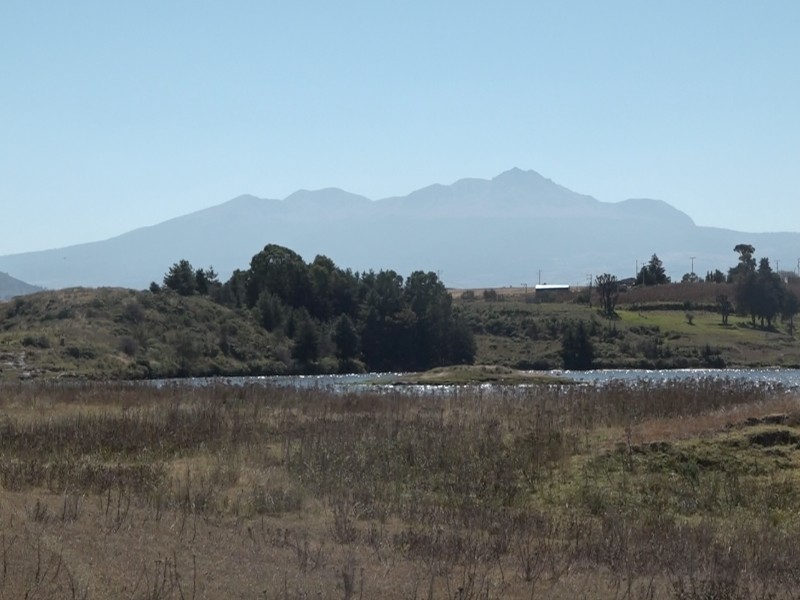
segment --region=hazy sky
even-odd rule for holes
[[[632,197],[661,198],[689,214],[697,223],[749,231],[800,230],[800,3],[795,0],[546,1],[492,2],[216,1],[0,0],[0,255],[102,239],[222,202],[244,193],[279,199],[300,188],[338,187],[376,199],[466,177],[489,178],[512,167],[535,170],[569,188],[611,203]]]

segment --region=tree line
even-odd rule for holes
[[[270,243],[251,259],[249,270],[235,270],[227,281],[221,282],[213,269],[195,269],[188,260],[181,260],[170,267],[163,279],[163,287],[184,295],[202,294],[229,308],[250,312],[266,330],[289,339],[292,357],[301,371],[318,370],[321,361],[335,361],[341,372],[359,371],[420,370],[452,364],[469,364],[474,361],[476,346],[472,332],[452,303],[452,298],[435,273],[415,271],[405,279],[392,270],[370,271],[362,273],[340,268],[328,257],[319,255],[310,263],[306,263],[295,251]],[[157,293],[162,287],[154,282],[150,290]]]
[[[717,308],[721,315],[723,324],[727,326],[729,315],[735,313],[750,317],[752,325],[770,329],[774,327],[776,319],[780,317],[789,322],[790,333],[793,333],[793,318],[800,310],[800,303],[796,295],[789,289],[786,279],[772,269],[769,259],[765,257],[756,260],[754,246],[747,244],[737,244],[733,249],[738,255],[738,263],[729,269],[727,275],[718,270],[706,274],[705,281],[712,283],[729,283],[734,285],[733,299],[723,292],[716,297]],[[599,299],[600,311],[608,316],[613,316],[622,287],[615,276],[605,273],[595,278],[594,286]],[[662,261],[654,253],[651,260],[641,268],[635,281],[635,285],[652,285],[669,283],[670,279],[666,276]],[[700,281],[692,272],[682,278],[682,283]]]
[[[739,263],[729,271],[729,281],[735,284],[735,302],[738,313],[749,315],[754,327],[758,318],[761,327],[772,328],[776,317],[780,316],[790,321],[790,328],[793,328],[793,317],[798,311],[798,300],[795,294],[790,290],[781,276],[772,269],[768,258],[763,257],[757,262],[754,256],[755,248],[748,244],[739,244],[734,249],[739,255]],[[718,303],[723,303],[728,299],[718,298]]]

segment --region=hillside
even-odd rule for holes
[[[278,329],[273,334],[265,331],[250,312],[234,311],[199,295],[183,297],[166,290],[156,293],[107,288],[94,290],[78,289],[42,292],[0,304],[0,379],[68,377],[107,378],[151,378],[197,375],[279,374],[297,372],[300,368],[292,358],[292,340]],[[675,284],[627,291],[621,296],[616,319],[608,320],[587,304],[585,291],[579,290],[557,302],[537,302],[534,295],[525,296],[522,288],[500,289],[496,301],[487,301],[479,294],[454,291],[454,308],[473,333],[476,344],[475,364],[524,369],[563,369],[562,349],[565,333],[579,323],[583,323],[594,347],[593,368],[800,367],[800,342],[789,333],[789,323],[779,322],[773,330],[752,327],[747,317],[731,315],[728,326],[723,326],[713,301],[718,293],[733,293],[727,284]],[[335,372],[337,361],[322,362],[313,368]],[[798,281],[792,282],[796,294]]]
[[[0,272],[0,300],[8,299],[14,297],[41,291],[42,288],[28,284],[20,280],[15,278],[4,272]]]
[[[248,317],[199,296],[185,297],[166,292],[157,294],[110,288],[93,290],[77,288],[42,292],[0,305],[0,379],[43,377],[134,378],[154,378],[190,375],[221,375],[283,373],[288,370],[286,343],[267,333]]]
[[[643,368],[800,367],[800,341],[790,333],[789,322],[778,322],[773,329],[753,328],[747,316],[730,315],[728,326],[723,325],[715,304],[716,295],[726,294],[733,298],[733,285],[698,283],[662,285],[629,290],[621,294],[614,320],[606,318],[587,304],[587,291],[579,289],[555,302],[537,300],[534,294],[525,295],[523,288],[498,289],[495,301],[486,301],[480,290],[471,294],[455,291],[456,305],[474,333],[477,345],[476,364],[498,365],[522,369],[557,369],[563,367],[562,344],[565,333],[579,323],[583,323],[594,348],[593,368]],[[796,294],[800,293],[800,281],[793,279],[789,287]]]
[[[213,375],[385,371],[416,371],[449,365],[472,363],[475,350],[473,336],[452,308],[452,298],[435,273],[416,271],[405,278],[390,270],[359,274],[338,267],[328,258],[318,257],[310,264],[288,248],[269,244],[251,259],[251,268],[221,282],[212,270],[196,269],[185,259],[173,264],[163,278],[163,287],[153,283],[147,291],[75,288],[14,299],[0,315],[0,347],[9,376],[86,376],[100,378],[126,378]]]
[[[675,280],[691,269],[690,256],[698,273],[725,267],[730,261],[734,245],[745,242],[755,245],[759,256],[766,256],[785,265],[795,263],[800,233],[753,234],[696,226],[688,215],[659,200],[633,199],[612,204],[569,190],[533,171],[513,169],[490,179],[464,179],[449,185],[435,184],[401,197],[373,200],[338,189],[302,190],[280,200],[241,196],[219,205],[108,239],[69,247],[0,257],[0,270],[10,271],[30,282],[53,289],[76,286],[118,286],[142,289],[158,274],[183,257],[199,267],[212,265],[224,281],[236,269],[246,269],[253,250],[270,243],[292,248],[308,262],[320,253],[357,271],[391,269],[404,274],[417,269],[436,272],[451,288],[517,285],[521,282],[584,283],[588,274],[613,273],[622,278],[633,275],[636,263],[657,253]]]

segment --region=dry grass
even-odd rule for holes
[[[800,401],[794,394],[772,398],[764,401],[726,407],[717,410],[695,415],[656,419],[650,419],[632,427],[632,439],[634,443],[643,444],[658,441],[674,441],[714,435],[750,421],[761,421],[772,417],[794,424],[800,423]]]
[[[638,387],[612,386],[464,387],[446,394],[380,393],[334,394],[323,391],[257,387],[161,388],[115,384],[17,384],[0,387],[0,543],[0,598],[539,598],[793,598],[800,582],[800,524],[794,513],[800,497],[796,399],[775,391],[723,383],[701,382]]]
[[[695,306],[700,305],[715,305],[717,295],[724,294],[731,298],[734,298],[734,285],[726,283],[717,284],[702,282],[695,283],[678,283],[670,285],[638,286],[630,288],[620,296],[619,302],[624,305],[635,304],[643,305],[649,303],[681,303],[688,302]]]

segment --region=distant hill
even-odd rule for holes
[[[539,283],[585,283],[589,275],[610,272],[622,278],[634,275],[635,269],[656,252],[674,279],[691,270],[691,256],[699,276],[712,269],[725,270],[737,262],[732,248],[740,242],[755,245],[757,257],[767,256],[785,266],[796,260],[800,233],[756,234],[696,226],[688,215],[659,200],[634,199],[608,204],[567,189],[533,171],[513,169],[490,179],[463,179],[451,185],[433,185],[404,196],[375,201],[337,189],[299,191],[282,200],[241,196],[220,205],[105,240],[58,249],[0,257],[0,269],[12,272],[33,283],[51,288],[81,285],[144,288],[153,280],[159,281],[170,266],[184,257],[197,267],[213,266],[223,280],[236,268],[246,269],[252,256],[270,242],[292,248],[309,261],[324,253],[338,264],[358,270],[389,269],[405,274],[418,269],[437,271],[449,287],[493,287]]]
[[[15,296],[19,296],[34,293],[41,290],[43,288],[31,285],[13,277],[6,273],[0,271],[0,300],[11,298]]]

